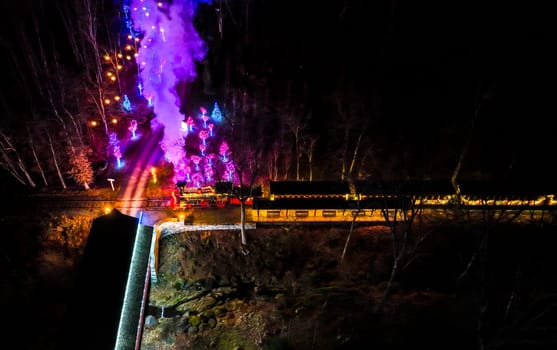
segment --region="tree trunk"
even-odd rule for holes
[[[48,188],[48,182],[43,168],[42,167],[36,152],[32,139],[31,134],[29,138],[30,147],[38,169],[41,175],[41,177],[46,188],[47,186]]]
[[[340,259],[340,263],[342,263],[344,258],[347,251],[348,246],[351,239],[352,234],[353,234],[355,223],[359,214],[361,209],[358,206],[358,210],[355,214],[352,219],[350,228],[349,233],[346,239],[342,254]]]
[[[56,157],[56,153],[54,148],[50,134],[47,131],[47,135],[49,142],[50,149],[52,156],[53,160],[57,173],[59,179],[62,187],[64,190],[68,188],[67,187],[60,168]]]
[[[241,215],[240,216],[241,226],[240,230],[241,234],[241,242],[242,246],[245,246],[247,243],[245,228],[245,199],[241,199],[240,202]]]
[[[2,159],[0,162],[1,165],[5,168],[20,182],[25,185],[28,185],[34,188],[37,186],[32,179],[22,159],[14,146],[9,139],[4,133],[0,132],[1,139],[0,142],[0,151],[2,154]],[[15,158],[14,160],[9,154],[11,153]]]

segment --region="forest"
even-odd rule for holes
[[[204,54],[192,57],[196,64],[187,78],[172,85],[183,119],[202,105],[209,109],[218,101],[230,127],[228,131],[236,157],[256,160],[259,178],[270,180],[314,180],[372,179],[376,180],[465,179],[551,183],[550,156],[555,127],[545,122],[555,108],[551,101],[550,77],[547,22],[539,10],[519,8],[507,5],[503,16],[498,15],[499,8],[488,6],[477,12],[473,2],[466,6],[430,3],[334,1],[318,8],[289,1],[277,3],[254,0],[195,1],[195,11],[188,19],[197,32]],[[162,110],[137,93],[141,72],[136,61],[142,34],[130,29],[129,9],[133,1],[55,1],[3,3],[1,65],[7,68],[1,87],[0,147],[3,184],[10,188],[33,190],[62,190],[70,187],[87,188],[99,186],[97,179],[115,157],[109,148],[112,134],[135,119],[147,127],[151,121],[162,118]],[[162,1],[159,16],[169,15],[173,2]],[[130,42],[130,32],[138,35]]]

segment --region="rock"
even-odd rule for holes
[[[145,326],[148,327],[153,327],[157,325],[158,323],[158,321],[156,317],[152,315],[148,315],[145,319]]]

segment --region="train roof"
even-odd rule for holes
[[[270,181],[270,193],[276,195],[344,195],[350,193],[350,187],[347,182],[339,181]]]
[[[487,196],[512,195],[533,197],[551,194],[557,194],[555,186],[549,186],[546,184],[539,182],[521,182],[513,181],[515,182],[497,181],[465,181],[459,183],[461,193],[466,195]]]
[[[394,194],[417,195],[436,195],[453,194],[455,191],[452,185],[449,181],[392,181],[386,182],[376,181],[358,180],[354,182],[356,193],[367,195],[382,194]]]
[[[410,200],[406,197],[394,197],[392,198],[381,198],[365,199],[357,201],[355,200],[347,200],[340,198],[308,198],[278,199],[272,200],[261,198],[254,198],[252,208],[258,210],[289,209],[307,210],[314,209],[345,209],[349,210],[366,209],[401,208],[408,208],[410,205]]]
[[[422,195],[448,195],[455,194],[455,190],[450,180],[402,181],[381,181],[355,180],[351,191],[350,184],[345,181],[278,181],[270,182],[270,194],[282,196],[312,196],[321,195],[330,196],[354,193],[366,195],[407,195],[411,196]],[[553,185],[549,186],[547,183],[535,182],[505,181],[458,181],[461,193],[465,195],[480,196],[538,196],[551,194],[557,195],[557,188]]]

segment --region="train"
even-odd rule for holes
[[[313,182],[279,181],[270,183],[268,196],[255,198],[251,210],[252,221],[261,223],[270,222],[344,222],[356,220],[360,222],[385,222],[386,216],[393,220],[405,220],[410,210],[424,210],[429,213],[442,212],[448,209],[461,208],[480,210],[486,209],[513,212],[529,210],[557,212],[557,191],[548,188],[522,187],[518,184],[509,184],[482,182],[464,182],[458,186],[458,194],[453,184],[447,181],[404,181],[398,182],[352,181],[321,181]]]
[[[184,182],[178,182],[175,189],[172,193],[171,205],[175,208],[179,209],[206,208],[212,207],[223,208],[228,206],[241,204],[237,195],[239,187],[228,181],[219,181],[212,186],[190,187]],[[253,194],[246,197],[245,204],[251,207],[254,197],[260,197],[262,193],[260,186],[255,186],[249,190]]]
[[[509,208],[525,208],[548,209],[557,208],[557,192],[555,188],[540,187],[531,185],[527,187],[517,184],[508,184],[497,182],[471,181],[458,184],[458,192],[450,181],[396,181],[382,182],[361,180],[357,181],[270,181],[267,190],[263,192],[261,185],[248,189],[251,195],[247,197],[245,204],[255,210],[276,214],[277,210],[296,210],[300,211],[314,209],[325,210],[324,215],[331,215],[331,210],[356,210],[425,208],[445,208],[449,206],[461,206],[471,208],[489,207],[502,209]],[[213,186],[194,188],[187,188],[184,183],[177,183],[176,197],[177,208],[217,207],[221,208],[240,204],[237,195],[237,188],[230,182],[218,182]]]

